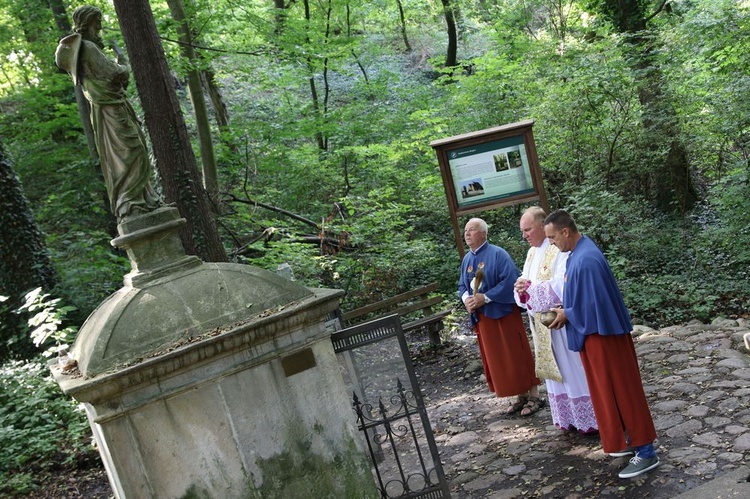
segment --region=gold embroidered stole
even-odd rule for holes
[[[556,245],[549,244],[546,250],[536,276],[538,281],[547,281],[551,279],[554,273],[553,263],[559,253],[559,249]]]
[[[527,257],[526,261],[524,265],[524,268],[528,268],[531,264],[534,258],[535,253],[537,248],[533,246],[532,246],[527,253]]]
[[[535,346],[536,360],[535,365],[537,377],[562,382],[562,376],[557,365],[552,348],[551,331],[540,322],[539,315],[534,314],[533,318],[534,322],[534,327],[531,331]],[[554,274],[554,262],[559,253],[559,248],[551,244],[549,244],[545,251],[537,271],[536,280],[532,279],[532,283],[551,280]],[[532,246],[526,261],[531,265],[537,248]]]

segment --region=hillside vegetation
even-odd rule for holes
[[[230,260],[274,270],[288,262],[297,280],[309,286],[345,289],[341,307],[347,310],[436,280],[448,306],[457,306],[455,291],[459,260],[433,140],[531,119],[550,208],[566,208],[606,253],[636,323],[659,327],[695,319],[748,316],[750,285],[750,3],[746,0],[580,0],[414,0],[294,1],[172,0],[150,2],[199,166],[216,163],[216,218],[219,234]],[[10,362],[32,359],[42,350],[31,343],[27,312],[16,314],[26,293],[42,283],[19,280],[19,268],[48,268],[56,275],[44,291],[66,308],[57,327],[70,335],[105,297],[120,287],[129,267],[126,256],[108,243],[116,234],[97,163],[91,156],[81,124],[70,77],[54,68],[52,54],[77,3],[0,0],[0,143],[3,153],[0,197],[20,196],[28,201],[26,213],[16,213],[18,202],[3,208],[0,280],[0,353],[11,377],[18,368],[43,378],[43,370]],[[507,249],[521,266],[527,249],[517,225],[524,204],[479,213],[490,225],[490,241]],[[9,235],[40,235],[46,259],[26,264],[21,256],[28,255]],[[31,482],[28,459],[1,459],[0,478],[14,470],[19,491]],[[189,58],[168,4],[184,4],[195,56]],[[105,40],[124,45],[112,4],[94,0],[105,14]],[[209,115],[196,113],[187,90],[190,73],[199,74]],[[66,430],[80,428],[76,442],[86,438],[85,425],[70,426],[41,400],[36,407]],[[213,150],[211,159],[201,154],[197,132],[207,123]],[[19,423],[1,419],[3,441],[18,438]],[[6,384],[0,395],[6,405],[21,394]],[[49,446],[35,454],[52,460],[59,450]],[[130,83],[131,100],[142,115],[135,83]],[[63,8],[57,23],[49,6]],[[17,404],[0,415],[27,410]],[[46,422],[27,420],[29,429]]]

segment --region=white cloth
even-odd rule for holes
[[[588,386],[579,353],[570,351],[567,346],[567,336],[564,328],[552,331],[552,347],[556,362],[562,377],[562,382],[546,379],[545,380],[553,423],[558,427],[566,430],[574,428],[581,432],[587,433],[598,429]],[[538,293],[532,290],[530,296],[546,294],[548,299],[552,299],[551,291],[561,300],[563,299],[565,267],[569,252],[560,252],[554,261],[554,273],[552,279],[547,284],[539,287],[548,291]],[[546,238],[542,245],[535,249],[530,247],[529,252],[534,251],[533,259],[528,257],[523,269],[522,277],[531,281],[534,288],[534,282],[539,273],[539,266],[543,260],[545,251],[550,244]],[[518,293],[514,292],[516,303],[522,308],[527,309],[526,304],[521,303]],[[530,327],[534,330],[533,310],[528,310]]]

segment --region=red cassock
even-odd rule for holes
[[[541,382],[535,375],[535,367],[530,345],[520,311],[517,307],[513,312],[499,319],[488,318],[480,312],[478,316],[479,320],[475,327],[484,371],[490,391],[494,392],[499,397],[507,397],[525,393]]]

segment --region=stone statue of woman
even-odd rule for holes
[[[81,6],[73,12],[74,33],[60,40],[55,55],[56,64],[71,75],[75,85],[82,85],[84,94],[90,103],[93,130],[112,211],[119,221],[156,209],[163,204],[150,185],[151,168],[144,135],[136,115],[126,96],[130,68],[123,54],[117,50],[117,60],[113,61],[103,53],[104,45],[100,32],[102,28],[102,12],[96,6]]]

